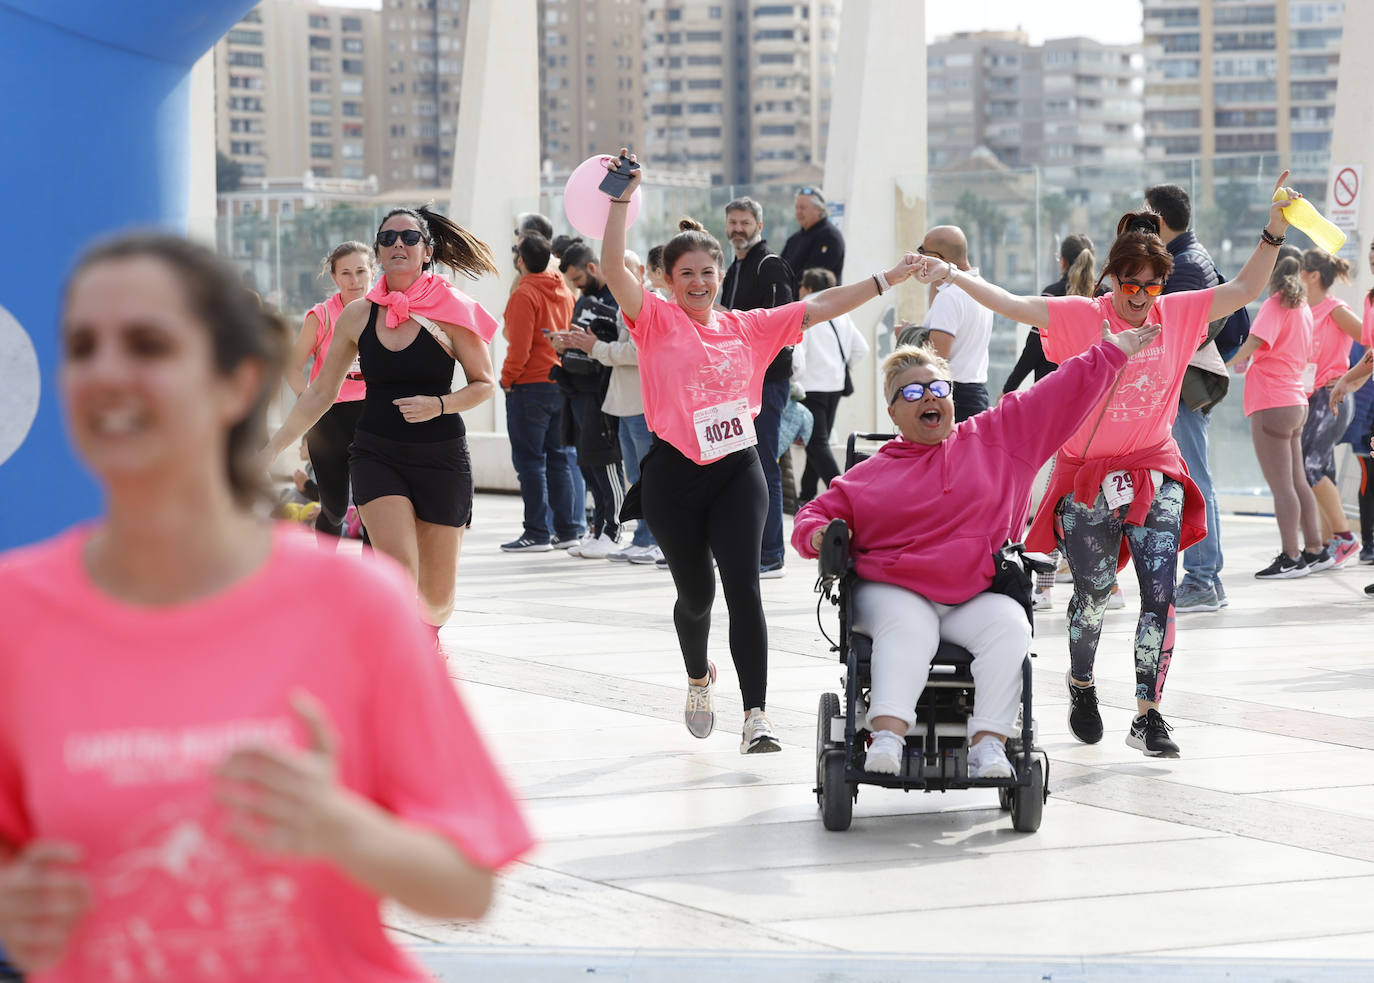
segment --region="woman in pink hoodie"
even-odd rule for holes
[[[1003,744],[1013,734],[1020,695],[1020,667],[1031,637],[1025,611],[1011,596],[987,591],[994,574],[993,551],[1024,529],[1033,481],[1039,468],[1087,417],[1133,355],[1157,339],[1159,325],[1146,325],[1112,335],[1103,321],[1102,343],[1075,357],[1025,392],[1007,394],[996,407],[955,426],[949,363],[928,349],[902,346],[885,360],[883,368],[889,415],[901,433],[873,457],[857,465],[796,514],[792,543],[803,556],[816,557],[824,527],[837,517],[849,524],[859,583],[854,594],[855,627],[874,638],[870,722],[874,738],[865,762],[868,771],[896,774],[900,768],[903,740],[941,637],[964,646],[974,654],[975,708],[970,723],[970,777],[1010,777],[1011,769]]]

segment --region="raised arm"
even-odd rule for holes
[[[348,305],[340,316],[322,368],[314,382],[305,389],[288,414],[282,425],[270,439],[263,453],[263,468],[269,468],[277,456],[289,447],[295,446],[301,438],[324,414],[336,400],[349,368],[357,354],[357,344],[369,305],[366,300],[358,300]]]
[[[1259,297],[1267,284],[1278,256],[1278,243],[1269,240],[1281,240],[1289,226],[1284,211],[1290,202],[1284,200],[1271,203],[1268,222],[1257,246],[1241,271],[1235,278],[1215,288],[1207,320],[1212,321],[1229,315]],[[1285,169],[1275,183],[1275,193],[1282,187],[1290,172]],[[1287,189],[1289,198],[1301,197],[1297,192]]]
[[[307,386],[304,371],[305,364],[314,350],[315,340],[318,335],[319,320],[312,310],[306,316],[288,358],[284,373],[285,381],[298,398]]]
[[[632,172],[629,184],[619,199],[612,199],[602,241],[601,268],[607,284],[623,314],[630,320],[636,320],[641,312],[643,297],[643,284],[625,268],[626,226],[629,200],[642,180],[642,167]],[[617,158],[606,157],[605,161],[608,171],[617,165]],[[619,156],[628,156],[632,162],[638,159],[622,147]]]
[[[803,331],[813,324],[821,323],[847,313],[885,292],[887,288],[880,284],[879,277],[885,278],[888,284],[893,286],[911,277],[921,258],[916,253],[907,253],[894,267],[880,274],[876,273],[857,282],[828,288],[809,295],[804,302],[806,306],[802,324]]]
[[[1011,320],[1044,329],[1049,325],[1049,308],[1044,296],[1017,296],[981,278],[970,276],[952,265],[932,257],[922,257],[914,274],[921,283],[948,283],[957,286],[982,306]]]

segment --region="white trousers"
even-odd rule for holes
[[[853,597],[853,627],[873,638],[870,720],[882,715],[902,719],[909,729],[915,722],[915,707],[929,677],[931,661],[941,639],[961,646],[973,653],[972,672],[975,684],[974,713],[968,724],[969,736],[986,731],[1010,737],[1020,734],[1015,725],[1022,692],[1021,666],[1031,642],[1031,628],[1023,608],[1006,595],[985,592],[959,605],[938,604],[904,588],[885,583],[865,581],[856,584]]]

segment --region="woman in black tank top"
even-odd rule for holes
[[[329,408],[356,354],[368,389],[350,452],[350,473],[356,502],[374,547],[401,562],[417,582],[422,619],[436,630],[452,613],[458,553],[471,516],[473,485],[461,413],[491,398],[497,386],[487,340],[497,324],[485,310],[430,271],[435,261],[473,277],[497,271],[487,246],[447,218],[426,209],[399,209],[389,212],[378,229],[375,245],[383,280],[365,297],[344,308],[321,373],[302,395],[264,453],[268,464]],[[453,392],[454,364],[461,365],[467,384]]]

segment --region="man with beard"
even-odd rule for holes
[[[732,201],[725,207],[727,236],[736,255],[723,280],[721,302],[726,309],[747,310],[779,307],[794,300],[793,272],[778,255],[769,250],[763,236],[763,214],[761,204],[744,196]],[[762,543],[760,577],[766,579],[781,577],[783,573],[784,549],[782,510],[782,476],[777,454],[782,413],[787,403],[792,364],[792,347],[785,347],[769,366],[764,378],[761,408],[755,420],[759,455],[767,485],[769,498]]]

